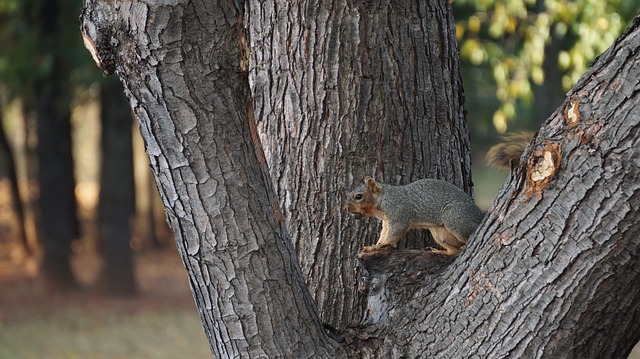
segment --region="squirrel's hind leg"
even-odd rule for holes
[[[436,226],[428,228],[436,243],[445,249],[443,250],[432,248],[427,248],[430,252],[438,254],[451,255],[457,255],[464,246],[465,242],[460,241],[457,237],[444,226]]]

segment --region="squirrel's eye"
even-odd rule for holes
[[[364,196],[360,193],[359,193],[354,196],[355,200],[361,200],[363,197]]]

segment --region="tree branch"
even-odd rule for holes
[[[115,71],[120,77],[139,123],[151,164],[179,250],[188,272],[192,291],[215,357],[322,357],[338,355],[336,342],[326,333],[302,276],[293,247],[283,224],[277,220],[278,207],[253,129],[250,91],[246,71],[246,32],[243,27],[244,2],[205,2],[193,1],[155,4],[146,2],[117,2],[86,0],[82,16],[82,32],[94,51],[94,56],[106,72]]]
[[[568,94],[565,102],[542,127],[481,225],[462,254],[451,263],[434,264],[434,272],[429,274],[428,257],[411,258],[398,250],[361,257],[365,287],[369,288],[369,312],[365,314],[364,328],[349,341],[352,346],[374,357],[420,356],[425,357],[510,357],[542,358],[547,357],[578,358],[626,357],[640,338],[640,203],[640,29],[637,18],[630,28],[598,61]]]

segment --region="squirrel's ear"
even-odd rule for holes
[[[370,192],[375,193],[376,193],[380,192],[381,188],[380,184],[377,183],[373,178],[368,176],[368,177],[365,178],[365,184]]]

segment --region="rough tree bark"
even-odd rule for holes
[[[355,32],[356,17],[372,29],[360,43],[381,52],[378,65],[372,60],[371,71],[392,63],[373,37],[375,25],[399,6],[380,9],[378,17],[368,18],[368,7],[333,6],[330,11],[310,6],[250,4],[251,16],[245,16],[242,3],[162,2],[114,2],[86,0],[82,30],[101,68],[120,75],[138,120],[176,240],[186,266],[204,327],[216,357],[243,356],[298,357],[316,355],[380,357],[624,357],[638,338],[638,288],[629,284],[638,282],[639,212],[638,95],[640,32],[638,21],[612,52],[604,56],[543,129],[489,215],[461,257],[445,258],[410,249],[362,256],[363,289],[368,290],[368,306],[363,327],[345,331],[342,345],[324,332],[291,245],[274,193],[282,194],[285,208],[294,197],[311,196],[307,203],[314,206],[317,192],[349,186],[324,178],[337,166],[358,176],[370,173],[365,163],[378,163],[377,173],[399,182],[393,171],[402,173],[402,164],[367,159],[383,158],[387,149],[375,143],[365,145],[353,137],[339,137],[337,147],[357,141],[366,160],[357,159],[361,152],[343,152],[349,159],[333,164],[279,164],[274,158],[301,161],[295,154],[314,153],[320,162],[339,149],[329,148],[323,131],[331,122],[354,121],[346,134],[371,135],[381,142],[395,126],[365,121],[379,109],[380,89],[395,77],[372,76],[363,65],[352,67],[363,79],[336,80],[336,71],[360,55],[353,48],[336,46]],[[266,41],[283,50],[259,58],[248,51]],[[317,211],[325,226],[333,226],[326,206],[336,202],[321,197]],[[255,94],[272,91],[268,98],[256,98],[257,129],[247,73],[251,72]],[[387,88],[384,106],[412,97]],[[302,134],[302,138],[280,137],[279,142],[295,141],[301,150],[276,142],[269,129],[277,129],[278,136]],[[304,62],[309,55],[328,65],[325,72]],[[284,219],[299,220],[306,215],[286,207]],[[357,97],[343,99],[332,92],[350,96],[349,83],[359,84]],[[313,173],[295,183],[285,171]],[[431,1],[425,14],[431,14],[445,2]],[[402,40],[401,32],[382,43],[391,46]],[[384,116],[405,118],[398,106]],[[271,171],[277,190],[272,189],[266,161],[276,168]],[[253,22],[275,27],[262,34]],[[323,27],[330,36],[314,38],[315,30]],[[408,19],[420,11],[416,8],[401,12]],[[299,33],[306,47],[295,48]],[[423,23],[413,21],[406,28],[417,29]],[[286,183],[309,188],[283,189]],[[265,141],[266,159],[261,149],[260,137]],[[287,227],[300,230],[306,222]],[[430,38],[424,42],[430,45],[438,42]],[[407,68],[393,72],[401,76]],[[291,29],[282,24],[290,19]]]
[[[464,116],[458,52],[453,19],[449,4],[443,1],[382,1],[358,2],[339,0],[322,0],[306,2],[250,1],[246,25],[250,32],[251,51],[250,72],[256,119],[275,188],[306,279],[324,321],[341,328],[357,323],[361,318],[361,310],[356,310],[362,298],[355,285],[355,255],[361,246],[374,244],[378,227],[371,223],[355,221],[340,209],[346,193],[370,174],[388,183],[408,183],[420,178],[437,178],[446,179],[471,192],[469,141]],[[425,247],[425,242],[416,237],[409,246]]]
[[[373,256],[362,256],[364,286],[368,291],[367,339],[357,343],[361,350],[380,357],[416,356],[454,358],[467,357],[490,358],[626,358],[640,338],[640,222],[640,18],[636,18],[629,31],[600,58],[567,95],[565,102],[546,122],[523,156],[522,160],[463,254],[448,268],[434,261],[431,254],[380,253]]]
[[[107,72],[116,71],[120,76],[140,126],[150,160],[182,258],[188,270],[191,285],[212,350],[216,357],[323,357],[335,355],[336,343],[325,332],[303,278],[269,181],[266,164],[255,128],[247,75],[248,43],[243,23],[244,7],[242,2],[185,2],[163,3],[86,1],[83,16],[83,31],[88,47],[92,49],[100,66]]]

